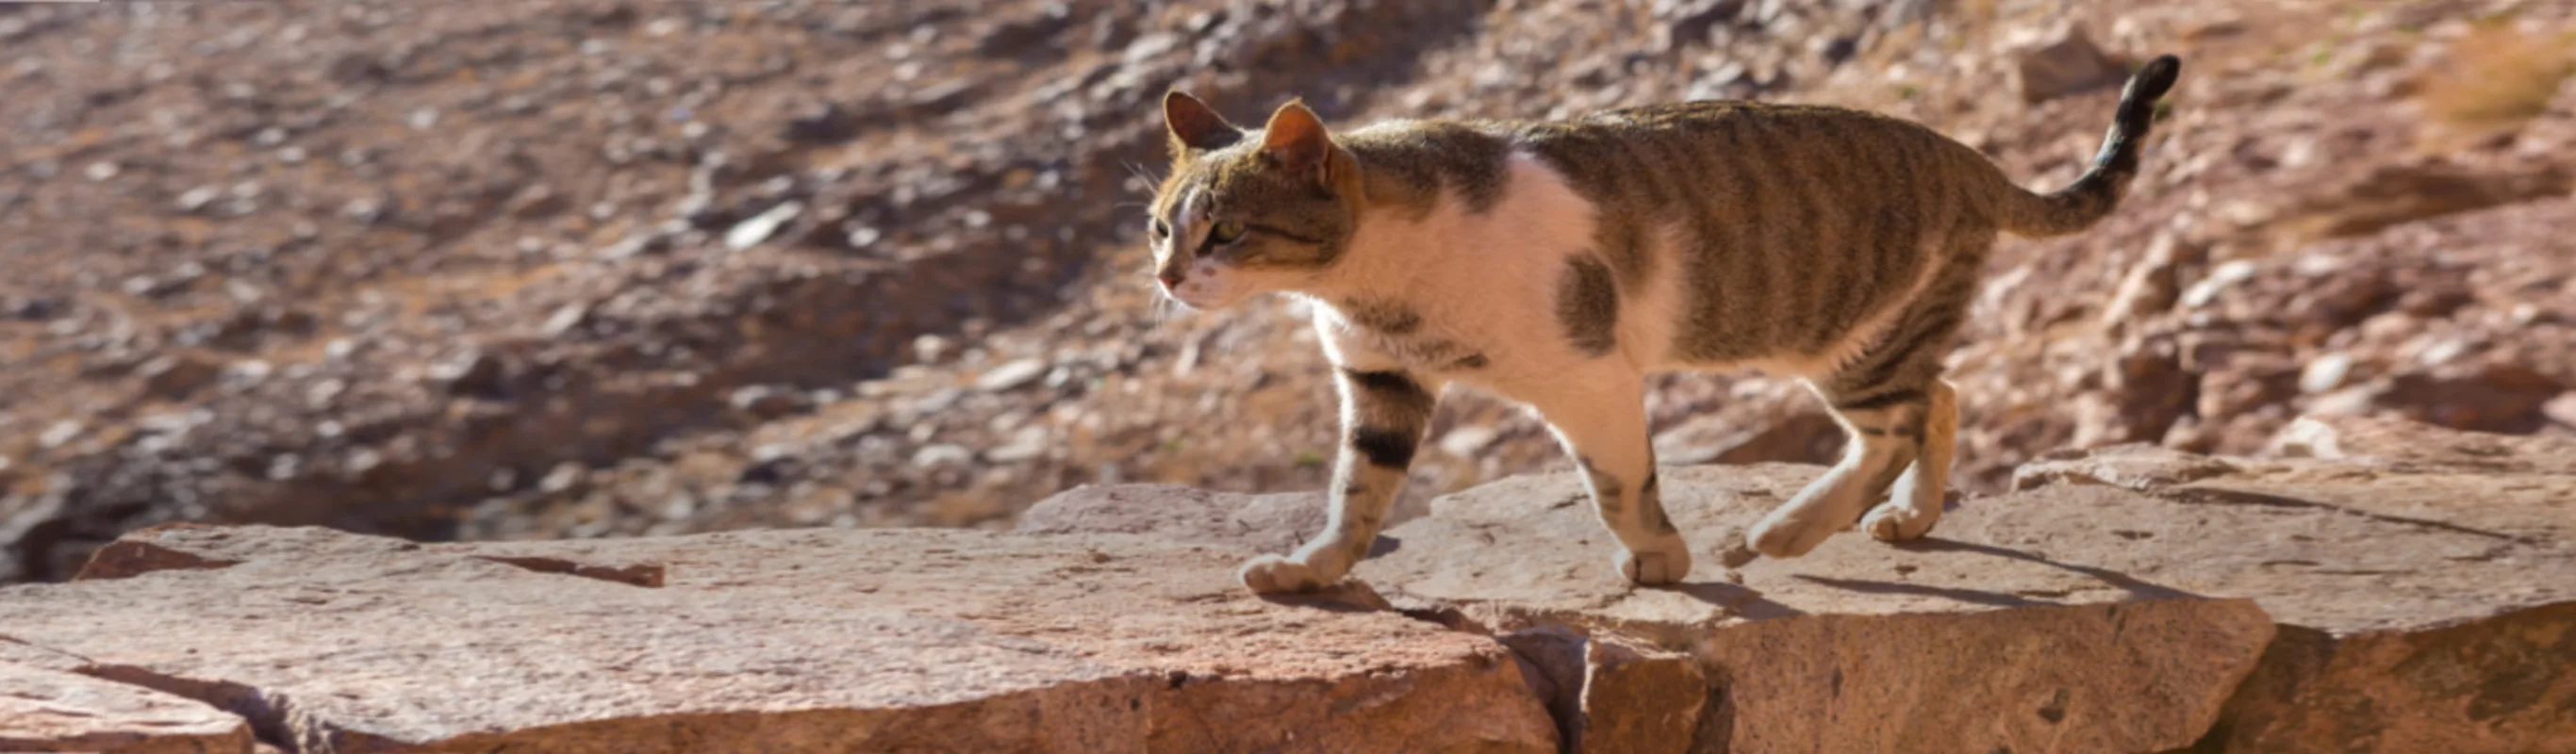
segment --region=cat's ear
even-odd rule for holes
[[[1218,149],[1234,144],[1243,137],[1242,131],[1200,100],[1176,88],[1167,92],[1162,106],[1170,137],[1173,155],[1177,160],[1195,152]]]
[[[1331,172],[1334,147],[1329,134],[1319,117],[1298,100],[1292,100],[1275,111],[1265,127],[1263,150],[1285,170],[1310,175],[1321,185],[1331,186],[1333,178]]]

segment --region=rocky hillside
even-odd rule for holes
[[[1159,306],[1143,275],[1137,206],[1161,160],[1156,95],[1179,84],[1246,118],[1296,94],[1339,124],[1400,115],[1541,116],[1684,97],[1750,97],[1852,103],[1921,119],[1986,151],[2032,186],[2070,180],[2101,137],[2121,64],[2157,52],[2182,54],[2188,65],[2128,206],[2094,233],[2048,243],[2008,242],[1956,362],[1967,418],[1964,485],[1998,491],[2016,465],[2057,449],[2141,441],[2189,451],[2256,452],[2295,415],[2377,415],[2501,433],[2576,435],[2576,87],[2576,7],[2546,0],[2127,4],[2096,0],[1694,0],[1613,6],[1574,0],[730,3],[699,6],[594,0],[457,3],[297,2],[1,6],[0,261],[0,545],[0,580],[68,578],[91,549],[134,527],[174,520],[316,524],[430,540],[675,534],[749,527],[1008,526],[1028,504],[1081,482],[1148,481],[1257,492],[1321,487],[1335,429],[1321,361],[1289,308],[1181,317]],[[1819,459],[1837,439],[1800,388],[1756,376],[1671,376],[1652,398],[1663,457],[1672,464]],[[1410,499],[1562,463],[1541,427],[1497,400],[1453,394]]]

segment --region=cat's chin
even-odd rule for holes
[[[1192,312],[1212,312],[1231,308],[1247,297],[1243,296],[1186,296],[1166,294],[1166,298],[1178,304],[1182,309]]]

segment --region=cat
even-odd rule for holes
[[[2042,238],[2082,232],[2114,211],[2135,175],[2159,100],[2179,78],[2180,60],[2167,54],[2142,65],[2126,83],[2104,145],[2081,178],[2052,194],[2023,190],[1981,153],[1915,122],[1852,108],[1698,100],[1610,110],[1562,121],[1396,120],[1335,134],[1300,100],[1279,106],[1259,131],[1237,127],[1190,93],[1169,89],[1162,103],[1173,167],[1149,207],[1155,278],[1164,294],[1191,311],[1223,310],[1258,295],[1282,293],[1310,300],[1323,351],[1334,368],[1343,429],[1325,531],[1289,555],[1263,555],[1243,565],[1240,580],[1257,593],[1313,591],[1341,580],[1375,541],[1444,387],[1455,382],[1523,404],[1543,419],[1580,468],[1595,513],[1621,546],[1614,565],[1634,585],[1671,585],[1689,574],[1693,556],[1663,508],[1644,406],[1645,376],[1652,371],[1750,369],[1801,377],[1850,435],[1840,461],[1749,529],[1738,546],[1776,559],[1801,556],[1853,522],[1881,541],[1922,537],[1941,515],[1960,414],[1943,366],[1999,232]]]

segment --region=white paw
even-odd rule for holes
[[[1879,540],[1893,542],[1912,540],[1927,534],[1939,520],[1940,514],[1938,510],[1920,511],[1910,506],[1891,503],[1876,507],[1865,516],[1861,525],[1873,537]]]
[[[1254,592],[1261,594],[1304,593],[1317,591],[1334,581],[1339,581],[1338,576],[1328,580],[1315,568],[1286,556],[1271,554],[1256,557],[1246,562],[1240,570],[1241,581]]]
[[[1616,562],[1623,576],[1636,585],[1661,586],[1677,583],[1687,576],[1692,564],[1692,557],[1686,545],[1676,538],[1670,545],[1644,551],[1631,551],[1624,549],[1617,555]]]
[[[1747,539],[1753,549],[1764,556],[1774,558],[1792,558],[1802,556],[1821,544],[1838,529],[1817,519],[1805,519],[1784,515],[1790,508],[1785,507],[1763,519],[1747,532]]]

